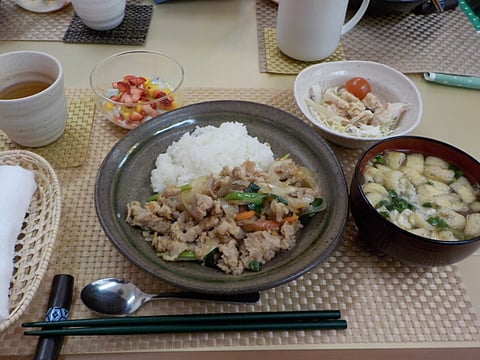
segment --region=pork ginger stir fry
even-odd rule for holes
[[[359,78],[353,78],[362,80],[367,83],[357,85],[358,89],[347,86],[352,81],[347,81],[344,87],[335,87],[326,89],[322,89],[319,85],[314,85],[310,90],[310,97],[306,99],[307,104],[312,114],[316,120],[333,130],[337,132],[353,136],[368,137],[380,137],[388,135],[393,132],[401,115],[410,107],[405,103],[384,103],[375,95],[370,90],[370,86],[365,79]]]
[[[300,220],[326,209],[314,176],[311,171],[298,165],[290,158],[283,158],[272,163],[266,171],[256,170],[254,162],[248,161],[232,169],[225,167],[218,176],[208,176],[197,179],[190,184],[181,186],[171,186],[161,193],[155,195],[144,204],[134,201],[128,204],[128,212],[126,220],[130,225],[140,227],[146,240],[150,241],[160,257],[168,261],[194,260],[208,266],[214,266],[229,274],[240,274],[246,270],[259,271],[261,266],[273,258],[278,252],[290,250],[296,243],[295,233],[303,226]]]

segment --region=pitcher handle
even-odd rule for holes
[[[361,5],[356,13],[348,22],[343,25],[341,34],[343,35],[344,34],[351,30],[361,19],[365,13],[369,4],[370,0],[363,0],[362,4]]]

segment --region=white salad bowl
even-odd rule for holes
[[[301,71],[296,78],[294,84],[294,94],[297,105],[308,120],[317,127],[322,136],[335,144],[350,148],[363,148],[369,146],[378,141],[395,136],[405,135],[413,131],[420,123],[423,111],[423,105],[420,93],[416,86],[407,76],[392,68],[383,64],[367,61],[339,61],[321,63],[310,66]],[[393,131],[387,135],[375,137],[364,137],[351,135],[337,131],[327,126],[316,118],[307,105],[306,100],[311,96],[312,86],[323,89],[338,87],[343,87],[346,81],[355,77],[361,77],[367,80],[371,86],[371,92],[383,103],[408,103],[408,108],[399,118]]]

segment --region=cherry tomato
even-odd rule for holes
[[[371,88],[370,83],[365,79],[360,77],[356,77],[347,81],[344,86],[346,90],[361,100],[369,93],[371,92]]]

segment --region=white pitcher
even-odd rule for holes
[[[345,23],[348,0],[280,0],[278,7],[277,24],[276,28],[277,44],[280,50],[289,57],[304,61],[316,61],[324,59],[333,54],[339,43],[341,36],[352,29],[360,20],[363,16],[369,4],[369,0],[364,0],[354,16],[349,21]]]
[[[126,0],[72,0],[72,4],[75,11],[85,25],[92,29],[101,31],[110,30],[120,25],[124,18],[126,6]]]

